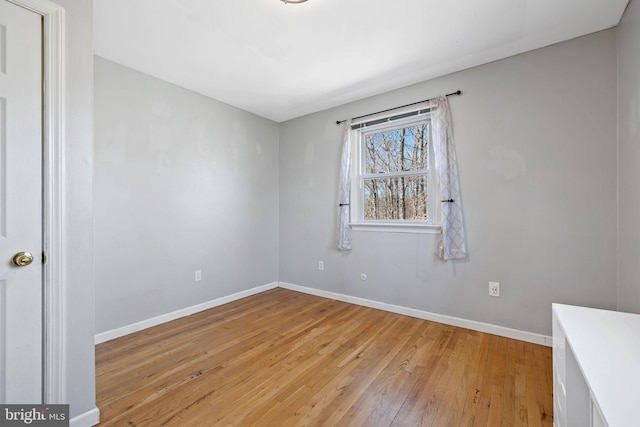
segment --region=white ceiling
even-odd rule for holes
[[[301,4],[285,4],[278,0],[94,0],[94,52],[99,56],[278,122],[342,104],[614,26],[619,22],[629,0],[310,0]]]

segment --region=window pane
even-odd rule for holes
[[[365,153],[365,174],[372,174],[397,172],[426,169],[428,164],[428,151],[429,123],[378,132],[364,135],[365,143],[364,149]]]
[[[364,180],[364,220],[394,220],[398,219],[428,221],[427,191],[427,174],[415,176],[367,179]]]

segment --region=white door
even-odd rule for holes
[[[43,246],[42,209],[42,17],[4,0],[0,0],[0,403],[42,403],[42,316],[43,274],[42,251]],[[33,263],[18,267],[12,260],[19,252],[27,252],[33,255]],[[28,254],[15,258],[17,264],[29,262]]]

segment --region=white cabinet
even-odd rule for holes
[[[640,383],[640,315],[557,304],[553,304],[553,365],[554,387],[554,427],[640,427],[640,397],[634,390]]]

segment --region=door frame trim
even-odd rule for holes
[[[66,363],[65,304],[65,276],[63,234],[65,227],[63,219],[64,187],[64,143],[65,119],[64,115],[65,65],[65,17],[64,8],[48,0],[7,0],[12,3],[43,16],[43,197],[43,249],[47,255],[43,277],[43,403],[47,404],[66,403]]]

